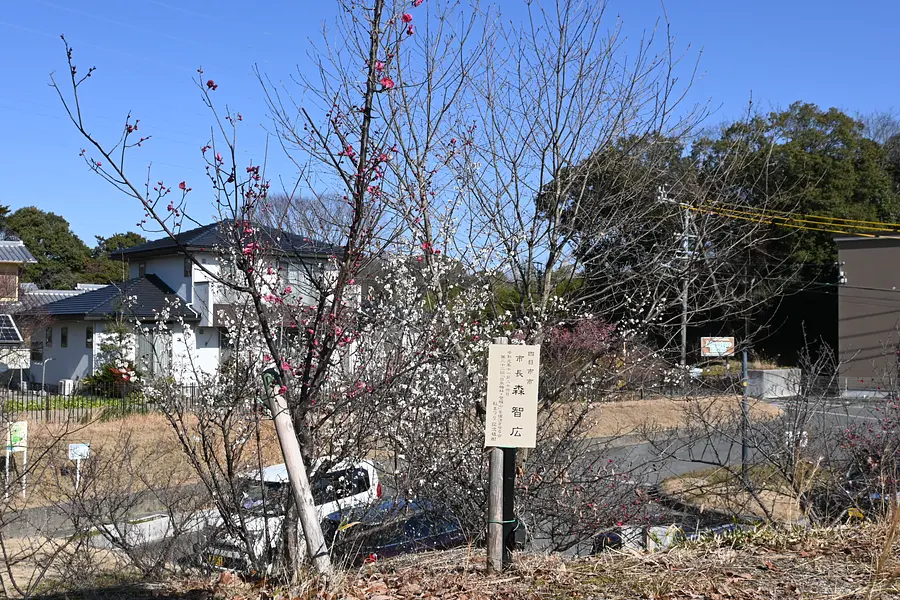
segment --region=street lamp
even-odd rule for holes
[[[42,378],[41,393],[45,395],[45,406],[46,416],[49,423],[51,411],[51,396],[48,394],[46,394],[45,387],[45,381],[46,363],[54,359],[52,358],[45,358],[42,362]]]
[[[45,383],[46,363],[55,359],[53,358],[45,358],[42,362],[42,382],[41,391],[44,392],[45,390]]]

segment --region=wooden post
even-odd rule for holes
[[[512,563],[512,552],[514,548],[514,531],[516,526],[514,508],[517,448],[503,448],[504,462],[503,466],[502,508],[503,568],[507,568]]]
[[[490,452],[490,485],[488,509],[488,543],[487,547],[488,555],[488,572],[500,572],[502,568],[503,546],[503,496],[502,492],[503,466],[503,448],[493,447]]]
[[[300,523],[302,528],[308,554],[317,573],[329,577],[333,572],[333,568],[312,494],[295,428],[284,396],[273,389],[272,381],[264,374],[263,378],[267,389],[271,394],[269,399],[277,436],[283,455],[294,501],[298,509]]]
[[[487,541],[487,572],[501,572],[503,567],[504,542],[503,537],[503,489],[504,453],[502,448],[492,446],[489,457],[489,487]],[[491,340],[495,344],[507,344],[509,340],[505,337],[498,337]]]

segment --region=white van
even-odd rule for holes
[[[256,557],[263,558],[266,564],[270,565],[272,557],[281,544],[283,520],[283,509],[291,493],[286,466],[280,463],[243,476],[240,483],[242,497],[240,506]],[[311,476],[314,481],[312,495],[320,520],[335,512],[370,504],[382,497],[382,489],[374,464],[369,461],[350,462],[342,461],[330,466],[325,474],[317,477]],[[242,542],[221,531],[206,543],[205,562],[214,568],[225,570],[246,571],[252,567],[250,558]],[[313,473],[324,463],[321,459],[316,464]],[[305,545],[301,543],[301,549],[305,552]]]

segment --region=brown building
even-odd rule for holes
[[[840,368],[840,387],[851,395],[855,392],[874,392],[897,389],[898,367],[900,360],[900,235],[872,237],[836,237],[841,275],[838,290],[838,324]]]

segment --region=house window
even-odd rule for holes
[[[47,327],[45,331],[45,347],[52,347],[53,343],[53,331],[52,327]]]
[[[60,340],[60,345],[63,349],[68,347],[68,327],[61,327]]]
[[[184,259],[184,277],[189,279],[192,275],[192,270],[193,264],[190,258],[186,256]]]
[[[30,361],[39,363],[43,362],[43,350],[44,348],[40,341],[31,341]]]
[[[93,326],[86,326],[85,345],[86,348],[93,348]]]
[[[144,277],[146,273],[146,263],[141,261],[138,265],[139,278],[140,277]]]

